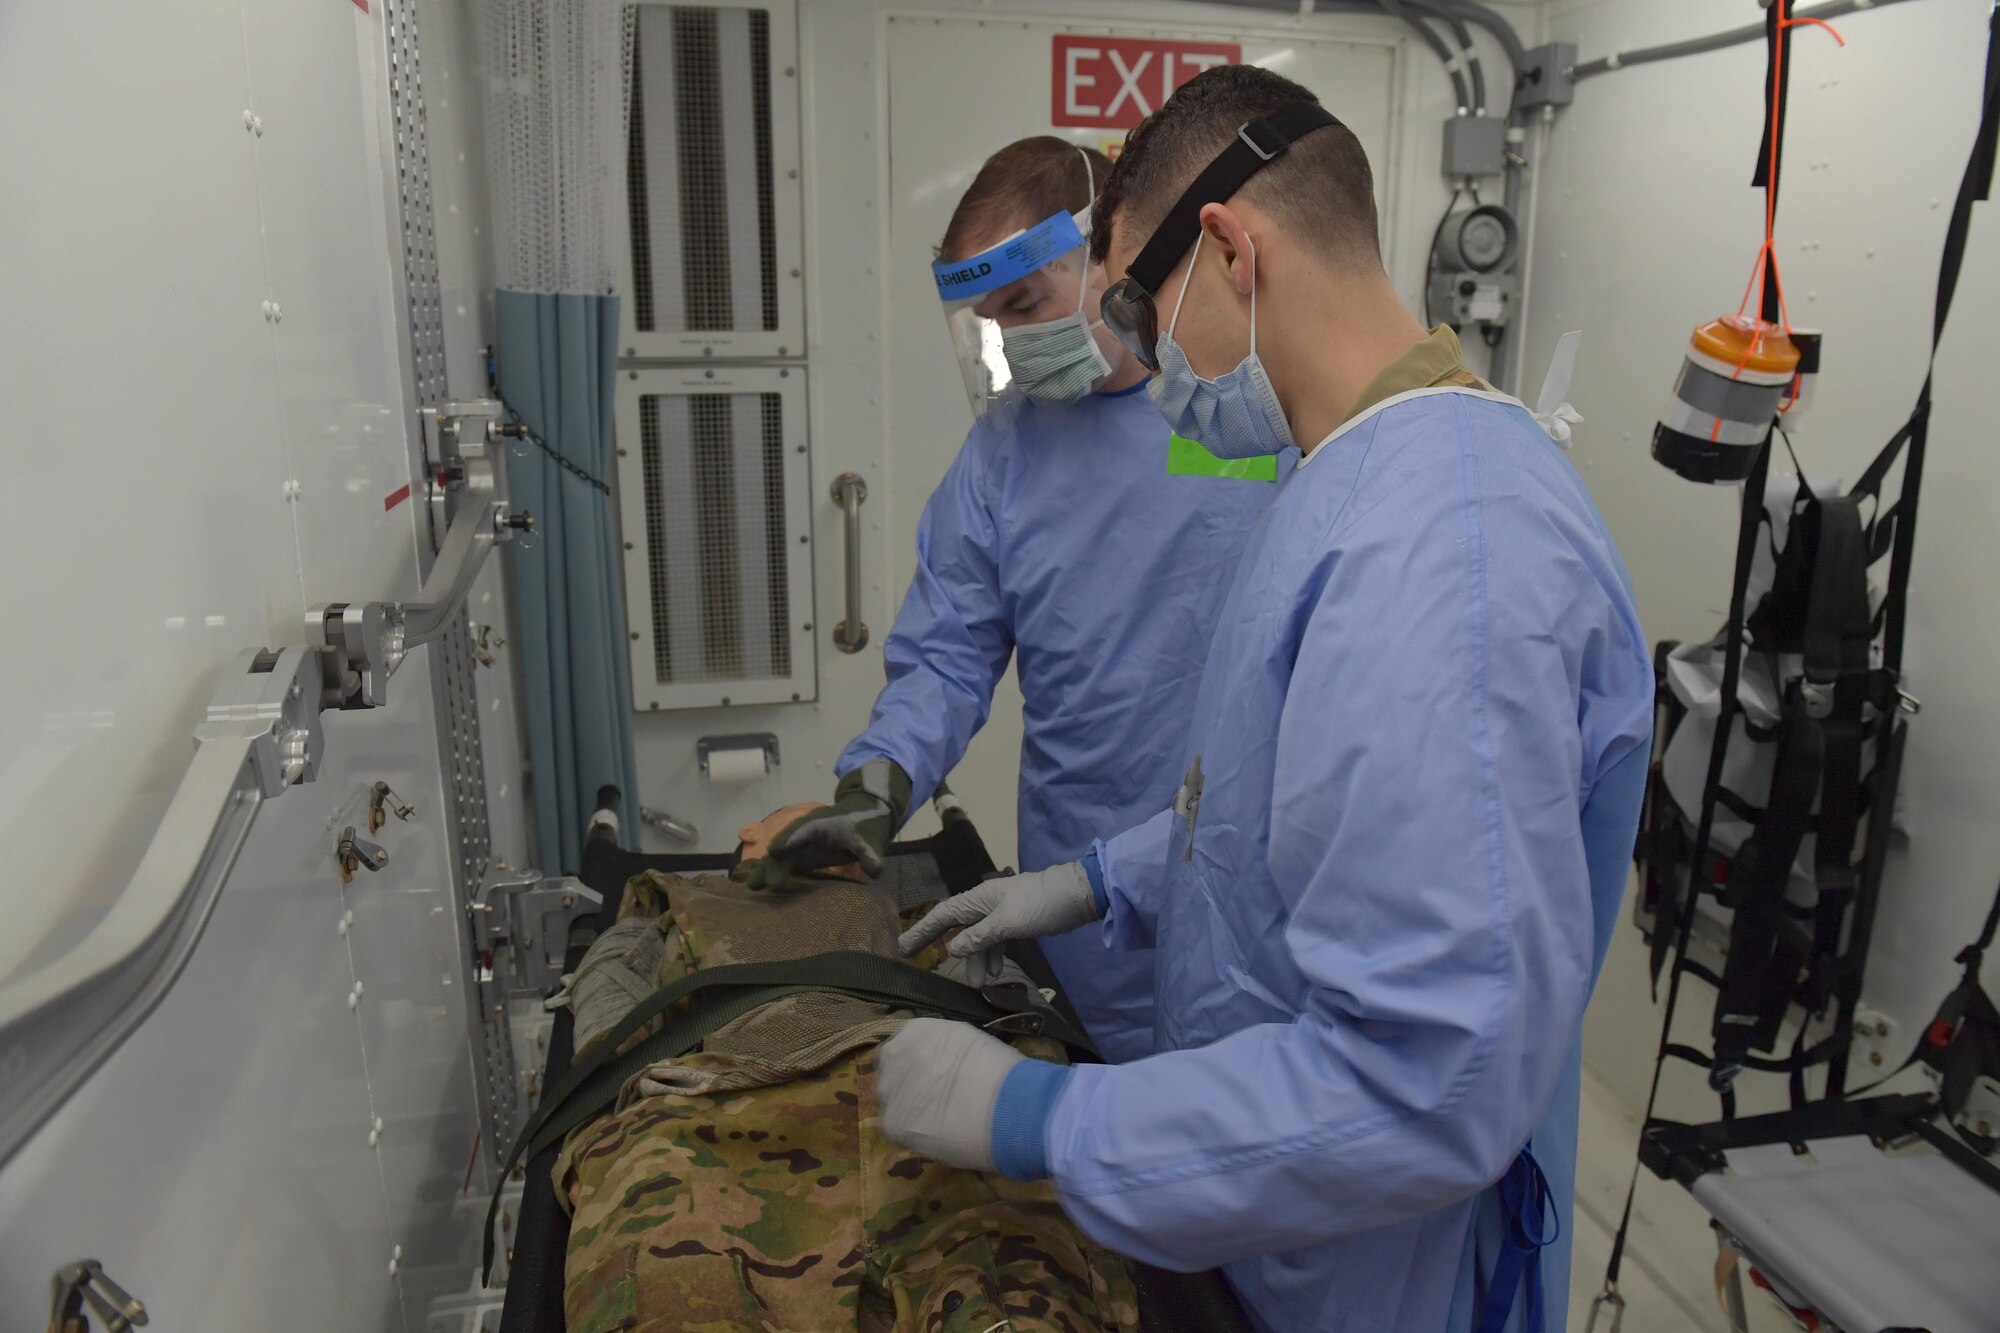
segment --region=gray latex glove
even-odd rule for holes
[[[871,877],[882,874],[886,847],[907,816],[911,799],[911,779],[897,763],[878,758],[848,773],[837,785],[834,802],[801,816],[772,839],[767,857],[740,869],[739,880],[753,889],[781,889],[796,873],[854,861]]]
[[[1009,1046],[967,1023],[934,1018],[915,1018],[879,1049],[875,1091],[881,1108],[883,1133],[896,1143],[946,1165],[985,1172],[996,1170],[992,1149],[993,1118],[1001,1086],[1011,1068],[1025,1057]]]
[[[954,927],[963,927],[947,948],[951,956],[965,958],[998,948],[1010,941],[1062,933],[1098,919],[1097,905],[1087,875],[1080,862],[1070,862],[1012,877],[989,880],[940,904],[900,937],[899,947],[904,956],[914,953]]]

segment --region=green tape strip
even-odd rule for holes
[[[1226,460],[1218,458],[1198,442],[1174,433],[1171,437],[1167,471],[1169,475],[1206,476],[1273,482],[1277,481],[1277,456],[1271,455]]]

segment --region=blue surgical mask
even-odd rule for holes
[[[1203,238],[1198,236],[1168,327],[1156,344],[1160,370],[1148,383],[1148,395],[1176,433],[1199,442],[1216,458],[1237,459],[1276,454],[1295,444],[1274,388],[1256,353],[1255,262],[1254,242],[1249,249],[1252,271],[1250,352],[1235,368],[1214,380],[1201,379],[1192,369],[1173,334]]]

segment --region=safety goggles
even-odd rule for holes
[[[1200,232],[1200,210],[1209,203],[1228,201],[1259,170],[1285,152],[1295,141],[1318,129],[1341,123],[1318,102],[1299,102],[1240,125],[1236,137],[1189,185],[1117,283],[1113,284],[1101,299],[1099,316],[1148,371],[1157,372],[1159,325],[1156,296],[1169,273],[1187,252]]]

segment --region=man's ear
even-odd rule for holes
[[[1229,284],[1241,295],[1247,296],[1252,290],[1254,245],[1239,214],[1227,204],[1218,202],[1205,205],[1198,216],[1205,237],[1204,250],[1211,251],[1225,263]]]

